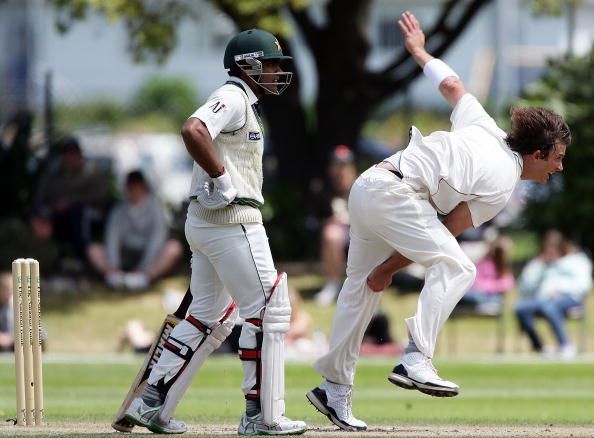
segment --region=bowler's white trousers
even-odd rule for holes
[[[425,284],[420,294],[415,316],[406,319],[409,333],[419,350],[428,357],[433,356],[438,333],[458,301],[471,286],[475,278],[476,268],[460,248],[455,238],[438,219],[436,211],[429,202],[427,193],[417,191],[388,170],[373,166],[363,173],[356,181],[349,196],[350,238],[347,266],[347,277],[339,295],[331,332],[329,352],[314,363],[313,368],[328,380],[336,383],[353,385],[356,362],[364,333],[378,305],[381,295],[372,291],[366,284],[366,279],[373,269],[390,257],[396,251],[409,259],[426,266]]]
[[[245,319],[261,319],[261,313],[277,277],[264,226],[256,223],[244,224],[213,225],[188,215],[185,226],[185,233],[192,252],[191,271],[191,291],[193,299],[189,309],[189,314],[210,327],[220,320],[233,300],[238,304],[239,316]],[[165,349],[159,361],[155,366],[148,381],[153,384],[164,376],[166,382],[177,374],[185,360]],[[198,346],[203,336],[194,326],[184,320],[173,329],[171,336],[194,349]],[[252,349],[257,347],[256,335],[261,332],[261,328],[244,322],[239,343],[241,348]],[[244,394],[250,393],[258,377],[256,363],[252,361],[242,361],[244,372],[242,387]]]

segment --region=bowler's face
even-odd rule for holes
[[[562,162],[565,156],[567,145],[557,142],[546,158],[542,159],[536,159],[535,164],[536,169],[535,181],[542,184],[545,184],[553,173],[560,172],[563,170],[563,164]]]

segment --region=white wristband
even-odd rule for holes
[[[439,59],[435,58],[427,62],[423,68],[423,74],[427,77],[437,88],[445,78],[452,76],[458,78],[459,77],[446,63]]]

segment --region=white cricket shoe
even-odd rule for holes
[[[419,352],[406,353],[388,376],[388,380],[392,383],[406,389],[416,389],[426,394],[438,397],[452,397],[458,395],[459,391],[459,386],[452,382],[445,380],[438,376],[437,371],[428,357]]]
[[[145,404],[141,397],[137,397],[132,401],[125,414],[125,419],[137,426],[147,427],[154,416],[158,414],[161,406],[151,407]]]
[[[166,422],[162,421],[159,416],[155,416],[155,418],[151,421],[147,427],[151,431],[158,434],[181,434],[186,432],[187,430],[185,423],[171,418]]]
[[[284,416],[280,416],[273,425],[268,425],[263,422],[262,414],[260,413],[254,416],[243,415],[238,428],[238,435],[297,435],[302,434],[307,430],[307,426],[305,422],[297,420],[292,420]]]
[[[363,431],[367,429],[366,423],[354,417],[352,413],[352,387],[348,385],[328,385],[325,380],[320,386],[315,388],[306,394],[306,396],[312,405],[321,413],[327,416],[331,422],[340,428],[347,431]]]
[[[159,412],[162,405],[151,407],[145,404],[141,397],[136,397],[131,403],[125,415],[125,419],[137,426],[145,427],[155,433],[164,434],[178,434],[186,432],[186,427],[184,423],[171,419],[166,423],[162,422],[159,417]]]

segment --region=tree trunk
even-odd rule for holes
[[[307,187],[307,182],[312,175],[308,166],[313,148],[310,134],[308,130],[305,110],[300,100],[300,81],[298,75],[293,75],[293,81],[281,96],[265,96],[261,99],[266,123],[266,135],[276,160],[275,164],[276,170],[275,174],[277,182],[284,184],[295,184],[301,187]],[[285,70],[295,72],[295,66],[288,62]]]

